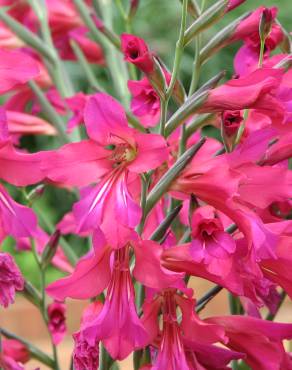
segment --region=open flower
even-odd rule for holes
[[[48,293],[56,299],[63,300],[67,297],[78,299],[87,299],[97,296],[107,287],[107,292],[105,302],[100,312],[92,318],[81,331],[90,348],[98,341],[102,341],[113,358],[124,359],[134,349],[140,348],[146,345],[149,339],[136,311],[135,302],[135,296],[129,262],[130,250],[134,251],[136,259],[135,267],[133,271],[134,277],[143,284],[152,289],[162,289],[166,287],[176,285],[184,275],[170,272],[160,265],[160,258],[162,251],[161,246],[155,242],[151,241],[129,240],[123,248],[116,249],[109,245],[102,232],[96,229],[93,240],[94,250],[79,261],[72,275],[51,284],[47,287]]]
[[[113,244],[119,239],[118,234],[124,233],[126,227],[134,228],[139,222],[141,215],[140,208],[131,195],[130,184],[139,189],[139,174],[157,167],[167,159],[168,153],[165,140],[158,134],[142,134],[128,126],[124,110],[114,99],[105,94],[97,94],[90,98],[85,107],[84,119],[89,139],[78,143],[68,144],[54,152],[47,152],[43,161],[43,170],[49,179],[62,184],[82,186],[97,182],[96,186],[87,191],[85,196],[74,206],[73,211],[77,221],[77,232],[82,232],[101,227]],[[125,240],[128,237],[126,232]]]

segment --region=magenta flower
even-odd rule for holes
[[[196,209],[192,217],[191,223],[192,229],[192,239],[190,251],[193,258],[196,262],[201,262],[207,266],[207,270],[216,275],[225,276],[229,271],[231,267],[232,261],[230,257],[234,252],[236,247],[235,241],[233,239],[229,234],[225,232],[222,223],[216,213],[215,209],[209,206],[205,206]]]
[[[52,302],[48,307],[48,317],[49,321],[48,326],[50,332],[52,336],[53,344],[57,345],[62,341],[66,333],[66,324],[65,309],[65,305],[62,303],[56,302]]]
[[[142,134],[128,126],[124,110],[113,98],[104,94],[97,94],[90,98],[85,108],[84,119],[88,134],[91,139],[66,145],[57,151],[47,153],[43,162],[43,170],[49,179],[64,184],[82,186],[94,182],[98,182],[79,202],[74,205],[73,211],[77,221],[77,232],[88,231],[100,226],[107,235],[112,245],[119,239],[118,235],[126,233],[124,240],[128,238],[127,227],[134,228],[139,222],[141,215],[141,209],[131,195],[130,184],[134,184],[136,190],[139,182],[138,174],[157,167],[167,159],[168,154],[165,140],[158,134]],[[112,220],[120,220],[116,223]]]
[[[73,274],[52,284],[47,287],[48,293],[56,299],[62,300],[68,297],[80,299],[86,299],[97,296],[107,287],[107,293],[105,303],[99,314],[87,324],[83,332],[90,347],[97,341],[102,341],[112,357],[120,359],[124,358],[135,348],[140,348],[147,344],[148,336],[136,312],[134,290],[129,267],[129,258],[130,246],[134,249],[136,261],[133,273],[135,278],[150,288],[160,289],[177,284],[183,275],[169,272],[160,265],[161,247],[156,242],[134,240],[127,243],[124,247],[117,250],[108,245],[101,231],[95,231],[94,240],[94,250],[80,260]],[[112,263],[109,262],[112,257]]]
[[[274,120],[274,123],[282,123],[284,116],[284,106],[277,98],[275,92],[281,82],[283,75],[283,70],[280,69],[265,68],[259,69],[241,78],[229,80],[228,82],[210,91],[206,100],[200,109],[203,112],[222,112],[228,110],[236,111],[246,109],[257,109],[258,111],[267,115]]]
[[[24,280],[20,271],[13,259],[12,256],[7,253],[0,253],[0,304],[6,308],[14,302],[15,296],[16,291],[21,291],[24,286]]]
[[[144,40],[134,35],[124,33],[121,36],[121,45],[122,51],[124,55],[124,59],[128,62],[133,64],[147,74],[151,73],[154,69],[154,65],[153,56]]]
[[[131,110],[133,114],[139,118],[144,127],[152,127],[156,126],[159,121],[160,117],[160,99],[152,85],[150,84],[148,79],[145,77],[139,81],[131,80],[128,81],[128,87],[132,95],[131,106]]]
[[[233,359],[237,359],[243,357],[242,353],[221,349],[213,344],[219,341],[226,342],[227,340],[223,328],[218,325],[211,325],[205,321],[200,319],[195,313],[194,306],[195,302],[191,299],[177,294],[175,290],[168,289],[162,292],[151,301],[146,300],[143,306],[143,310],[144,314],[142,320],[152,339],[152,342],[155,347],[159,344],[157,356],[154,356],[154,364],[151,368],[152,370],[165,369],[178,369],[191,370],[199,368],[215,369],[219,364],[223,368]],[[161,333],[158,322],[160,309],[162,313],[162,328]],[[178,320],[177,313],[178,306],[182,313],[182,320]]]

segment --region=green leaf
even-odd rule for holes
[[[179,205],[168,213],[164,220],[162,222],[153,233],[150,238],[150,239],[155,241],[159,241],[163,238],[167,231],[170,226],[174,220],[181,210],[182,209],[182,205]]]
[[[191,41],[200,33],[211,26],[221,18],[225,13],[226,7],[228,3],[228,0],[219,0],[212,6],[199,16],[186,31],[184,35],[184,45],[186,45]]]
[[[228,25],[219,32],[204,46],[200,52],[200,60],[201,64],[202,64],[208,59],[215,53],[227,45],[230,41],[230,40],[234,33],[237,27],[243,19],[247,18],[250,14],[250,12],[244,14],[240,17],[235,20]]]
[[[165,130],[165,135],[168,136],[181,124],[183,123],[201,107],[207,98],[208,94],[208,91],[204,91],[202,92],[197,92],[188,98],[185,102],[171,117],[166,123]]]

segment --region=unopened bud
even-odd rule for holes
[[[265,40],[268,36],[270,33],[272,26],[274,18],[272,11],[270,8],[265,8],[262,13],[260,20],[259,27],[259,35],[261,40]]]
[[[233,150],[236,140],[238,131],[243,120],[243,118],[240,111],[226,111],[222,113],[221,129],[221,133],[224,144],[227,152],[231,152]]]
[[[130,17],[130,19],[134,17],[137,11],[139,4],[139,0],[130,0],[129,19]]]
[[[41,263],[43,268],[45,268],[49,265],[55,254],[56,253],[59,241],[61,235],[59,230],[56,230],[52,236],[50,237],[49,241],[46,246],[42,254],[41,259]]]
[[[27,196],[29,202],[31,203],[40,198],[43,194],[45,189],[45,185],[42,184],[35,187],[35,188],[31,190],[29,194]]]

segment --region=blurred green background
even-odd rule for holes
[[[179,0],[141,0],[133,24],[133,33],[145,39],[153,51],[160,56],[167,66],[172,69],[175,45],[179,33],[181,5]],[[208,40],[226,25],[247,11],[255,9],[262,4],[267,7],[275,5],[279,8],[278,18],[285,28],[289,30],[292,12],[292,0],[267,1],[263,2],[256,0],[247,0],[244,4],[229,13],[217,24],[204,32],[203,39]],[[35,203],[38,209],[42,209],[42,214],[46,220],[54,224],[59,221],[66,212],[70,210],[75,198],[74,194],[64,189],[56,189],[48,185],[42,198]],[[233,74],[233,58],[240,45],[238,42],[222,50],[203,66],[200,78],[200,84],[224,69],[227,71],[227,78]],[[31,252],[15,252],[14,243],[9,237],[4,244],[4,249],[13,253],[22,270],[25,277],[38,286],[38,271]],[[180,76],[186,86],[190,84],[194,54],[194,45],[190,44],[186,50],[181,65]],[[53,138],[43,137],[24,138],[22,142],[25,147],[32,151],[50,149],[58,145]],[[86,81],[78,64],[71,62],[65,64],[75,82],[76,90],[88,91]],[[74,236],[65,237],[79,256],[84,254],[88,248],[88,242]],[[113,11],[114,19],[113,23],[114,31],[119,34],[126,31],[119,12],[113,0]],[[106,86],[110,94],[115,94],[103,68],[98,66],[93,68],[101,82]],[[49,268],[46,280],[51,281],[62,275],[53,268]],[[24,203],[23,194],[18,190],[9,188],[15,199]],[[211,5],[216,1],[206,0],[205,8]],[[126,5],[130,1],[126,0],[122,2]]]

